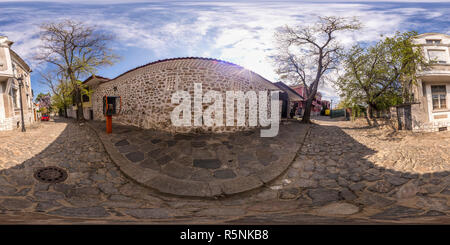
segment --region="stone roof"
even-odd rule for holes
[[[104,82],[112,81],[138,69],[146,67],[155,64],[169,61],[184,60],[201,60],[212,61],[229,65],[237,67],[243,69],[247,69],[239,65],[226,61],[218,59],[213,58],[199,57],[178,57],[176,58],[171,58],[163,59],[155,61],[136,67],[125,72],[115,77]],[[251,72],[255,74],[261,78],[265,81],[269,83],[275,88],[278,86],[276,86],[270,81],[266,79],[260,75],[252,71]]]
[[[275,85],[284,91],[288,93],[289,98],[294,101],[301,101],[305,99],[293,89],[289,87],[289,86],[282,82],[278,82],[273,84],[275,84]]]
[[[106,80],[110,81],[109,80],[111,79],[107,78],[97,75],[92,75],[90,76],[86,79],[83,81],[83,85],[84,84],[88,82],[93,79]]]
[[[198,57],[180,57],[176,58],[171,58],[163,59],[155,61],[136,67],[121,74],[110,80],[112,80],[116,79],[126,74],[138,69],[151,65],[158,63],[170,61],[179,60],[195,59],[206,60],[214,61],[223,63],[231,65],[245,69],[245,68],[236,64],[229,62],[217,59],[212,58]]]

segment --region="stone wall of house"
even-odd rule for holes
[[[191,107],[194,108],[194,83],[201,83],[203,92],[213,90],[221,92],[224,102],[223,106],[224,118],[223,122],[225,126],[226,105],[225,91],[258,91],[279,90],[276,86],[257,74],[236,65],[227,62],[210,59],[196,58],[181,58],[160,61],[152,63],[125,73],[118,77],[108,82],[100,84],[95,90],[92,96],[94,115],[94,120],[104,120],[102,100],[103,96],[121,96],[122,107],[119,115],[113,117],[113,121],[145,128],[160,129],[171,132],[206,131],[222,132],[244,130],[249,128],[247,119],[244,127],[215,126],[209,127],[204,125],[200,127],[176,127],[172,125],[170,117],[173,110],[177,105],[171,103],[172,94],[179,90],[188,91],[191,97]],[[203,104],[203,109],[207,108],[209,104]],[[248,118],[248,104],[247,104],[246,117]]]
[[[1,119],[0,120],[0,131],[5,131],[9,130],[20,129],[21,127],[21,115],[19,114],[12,117]],[[35,122],[34,118],[34,114],[30,113],[24,113],[24,119],[25,127],[28,127]]]

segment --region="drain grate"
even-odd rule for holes
[[[48,167],[46,167],[40,168],[35,171],[34,176],[36,179],[42,182],[49,183],[57,183],[62,182],[66,180],[68,175],[67,174],[66,170],[63,169],[58,167],[52,166]]]

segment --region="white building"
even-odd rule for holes
[[[445,34],[435,33],[425,33],[415,37],[413,42],[421,47],[426,60],[431,66],[421,69],[418,73],[418,83],[414,86],[412,91],[416,104],[412,104],[410,108],[410,126],[413,131],[431,131],[446,130],[450,125],[450,55],[449,51],[450,43],[450,36]]]
[[[23,109],[25,126],[35,122],[37,118],[35,115],[36,112],[34,107],[30,76],[31,70],[29,66],[11,49],[13,42],[6,37],[0,35],[0,131],[7,130],[12,130],[21,127],[20,95],[18,91],[22,90],[22,105]],[[19,88],[19,82],[16,78],[21,76],[23,79],[23,84],[21,88]]]

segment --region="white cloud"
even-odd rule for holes
[[[39,30],[38,24],[46,21],[65,18],[72,18],[90,23],[116,34],[118,39],[117,47],[125,51],[129,47],[142,49],[144,54],[151,52],[155,59],[189,55],[196,56],[212,56],[239,64],[273,81],[277,79],[271,63],[267,57],[272,51],[275,28],[285,25],[300,25],[314,22],[317,16],[337,15],[347,17],[358,16],[365,28],[355,33],[338,35],[344,45],[348,46],[361,41],[367,42],[379,40],[381,34],[387,35],[399,30],[406,30],[413,24],[422,24],[413,20],[415,16],[433,19],[448,15],[448,10],[430,11],[424,6],[418,7],[385,7],[379,3],[375,9],[373,3],[331,3],[293,2],[180,2],[159,3],[148,4],[95,5],[87,7],[79,4],[56,11],[47,6],[59,6],[42,4],[38,7],[18,3],[1,8],[0,23],[4,23],[20,13],[20,17],[7,24],[0,24],[0,31],[16,42],[14,49],[22,56],[29,61],[40,41],[37,36]],[[325,85],[322,89],[325,97],[331,97],[335,92],[329,85]],[[83,1],[81,3],[122,3],[122,1],[105,0]],[[124,71],[118,66],[118,73]],[[444,32],[449,33],[448,27]]]

